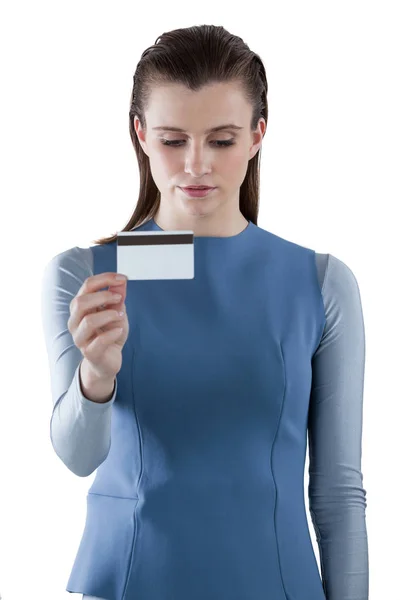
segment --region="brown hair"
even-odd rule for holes
[[[144,131],[146,127],[145,113],[153,85],[168,83],[182,83],[195,92],[203,86],[213,82],[239,82],[243,87],[245,97],[253,107],[251,130],[255,130],[261,117],[268,121],[267,84],[265,69],[260,57],[250,49],[240,37],[233,35],[222,26],[202,25],[167,32],[157,38],[155,44],[144,51],[138,64],[133,78],[134,83],[130,101],[129,120],[129,131],[138,161],[140,180],[139,196],[136,207],[129,221],[121,231],[129,231],[152,218],[157,212],[160,201],[160,194],[151,174],[149,159],[139,143],[134,127],[134,116],[137,116]],[[249,162],[246,175],[240,188],[239,208],[244,217],[256,224],[259,207],[259,164],[262,147]],[[94,244],[105,244],[113,242],[117,239],[117,232],[112,236],[94,240]]]

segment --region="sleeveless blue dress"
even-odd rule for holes
[[[346,580],[334,584],[334,567],[341,568],[339,554],[346,538],[358,531],[364,545],[359,545],[358,564],[346,564],[363,570],[364,577],[354,598],[367,600],[367,551],[365,521],[365,494],[360,467],[361,419],[357,420],[359,436],[348,428],[345,437],[334,439],[327,432],[337,433],[338,424],[332,418],[335,399],[318,395],[325,386],[328,393],[332,377],[341,377],[341,364],[331,362],[335,375],[317,361],[327,322],[314,251],[277,236],[249,222],[243,232],[231,237],[194,237],[195,278],[188,280],[128,280],[126,306],[130,329],[112,400],[95,406],[98,415],[110,410],[108,445],[81,477],[98,469],[87,496],[86,524],[66,589],[83,595],[83,599],[131,600],[326,600],[328,587],[338,592],[328,600],[338,600]],[[304,501],[304,473],[308,432],[310,443],[310,510],[321,554],[326,544],[321,580],[309,532]],[[90,247],[93,274],[116,270],[116,242]],[[341,445],[349,444],[354,464],[341,464]],[[75,357],[75,393],[79,392],[79,358]],[[136,230],[161,230],[153,219]]]

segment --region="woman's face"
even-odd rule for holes
[[[239,191],[246,174],[249,160],[255,155],[261,146],[266,124],[264,119],[260,119],[255,133],[250,131],[252,107],[246,101],[239,85],[235,83],[213,83],[195,92],[180,84],[169,84],[157,87],[152,90],[148,109],[145,114],[147,130],[143,131],[137,116],[134,120],[135,130],[144,152],[148,155],[152,175],[161,195],[161,205],[169,211],[201,216],[215,212],[227,214],[230,210],[239,213]],[[203,185],[217,188],[203,198],[190,198],[179,188],[191,185]],[[213,132],[206,131],[212,128],[229,124],[236,125],[237,129],[229,127]],[[181,128],[181,132],[169,130],[170,127]]]

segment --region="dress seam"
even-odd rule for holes
[[[272,477],[274,482],[275,490],[274,522],[274,527],[276,544],[280,576],[281,576],[281,581],[286,600],[288,600],[288,596],[285,588],[281,565],[279,547],[276,529],[276,519],[277,497],[277,487],[275,478],[273,470],[272,457],[274,446],[276,441],[280,426],[285,398],[286,392],[286,373],[285,362],[283,354],[282,344],[283,343],[279,342],[280,348],[284,374],[284,387],[280,414],[279,419],[274,438],[271,449],[270,461]]]
[[[136,409],[135,400],[133,381],[134,381],[135,355],[134,347],[132,349],[132,366],[130,370],[131,383],[130,387],[133,407],[140,445],[140,470],[137,488],[139,489],[144,469],[143,468],[144,461],[143,460],[143,446],[142,435]],[[138,502],[137,502],[133,511],[134,527],[134,531],[127,575],[126,576],[124,589],[121,600],[126,600],[128,585],[132,572],[133,564],[135,556],[135,548],[138,534],[137,515],[137,508]],[[138,501],[139,499],[139,493],[138,495]]]

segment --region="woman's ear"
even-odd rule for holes
[[[146,132],[144,130],[140,122],[139,118],[135,115],[134,118],[134,129],[137,136],[140,144],[144,152],[147,154]]]

